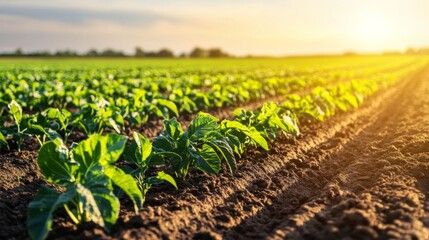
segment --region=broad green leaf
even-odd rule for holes
[[[219,157],[213,148],[206,144],[204,144],[202,148],[202,149],[197,152],[191,152],[191,156],[192,156],[194,160],[194,164],[196,167],[204,172],[209,173],[215,174],[219,173],[220,169],[220,166],[221,162]]]
[[[173,139],[168,136],[159,135],[159,136],[154,139],[152,143],[153,151],[158,152],[166,152],[164,151],[170,152],[174,151],[175,146],[174,141],[175,143],[174,139]]]
[[[352,107],[357,108],[358,108],[359,103],[357,97],[353,95],[350,93],[346,94],[345,93],[342,97],[343,99],[349,103]]]
[[[174,159],[180,162],[181,160],[182,162],[182,157],[178,154],[174,152],[161,151],[163,152],[158,152],[155,154],[159,155],[163,157],[167,157],[173,159]]]
[[[276,104],[273,102],[268,102],[270,103],[265,103],[261,109],[261,113],[258,116],[257,120],[260,122],[264,121],[269,118],[273,115],[275,115],[277,110],[278,109]]]
[[[112,127],[117,133],[121,133],[120,127],[118,125],[116,121],[112,118],[108,118],[108,120],[110,127]]]
[[[115,134],[110,134],[105,136],[94,134],[87,139],[79,143],[77,147],[72,150],[74,160],[80,163],[80,167],[83,172],[86,172],[93,164],[98,163],[105,166],[116,162],[124,150],[127,139],[127,137]]]
[[[63,142],[59,139],[55,139],[44,144],[39,150],[37,162],[40,169],[42,173],[48,181],[62,185],[75,181],[73,174],[77,167],[76,163],[70,160],[68,151],[66,147]]]
[[[252,139],[252,141],[256,143],[264,149],[268,151],[269,150],[267,141],[263,138],[261,134],[253,127],[250,127],[249,129],[250,133],[244,133]]]
[[[28,214],[27,227],[29,234],[32,239],[39,240],[46,238],[51,228],[52,222],[52,216],[55,210],[59,207],[68,202],[72,200],[76,193],[75,189],[72,187],[67,189],[67,191],[63,193],[59,193],[55,190],[42,185],[40,190],[32,201],[28,206]]]
[[[93,195],[94,198],[99,208],[103,219],[105,224],[105,228],[108,232],[109,231],[111,227],[115,224],[118,218],[120,210],[120,203],[118,198],[111,192],[106,191],[106,190],[101,189],[98,191],[92,191]]]
[[[156,100],[158,103],[159,107],[164,107],[168,109],[172,112],[177,116],[179,115],[179,112],[175,103],[169,100],[163,99],[156,99]]]
[[[93,177],[90,182],[87,183],[83,186],[91,192],[101,214],[105,225],[105,229],[109,230],[111,227],[117,220],[119,213],[120,207],[120,203],[118,198],[114,195],[112,191],[112,187],[107,177],[98,175]]]
[[[45,128],[44,130],[46,135],[47,135],[50,140],[61,139],[62,139],[61,135],[57,132],[56,131],[49,128]]]
[[[90,189],[80,183],[76,183],[76,190],[78,197],[80,203],[81,203],[86,214],[90,219],[84,219],[89,221],[90,220],[101,227],[105,228],[106,226],[104,219],[95,199]]]
[[[8,143],[6,139],[3,134],[3,133],[0,132],[0,145],[3,145],[8,146]]]
[[[157,174],[156,178],[160,180],[166,181],[171,184],[177,189],[178,189],[176,182],[172,176],[162,171],[161,171]]]
[[[58,119],[61,123],[65,121],[65,116],[63,111],[62,113],[59,109],[55,108],[50,108],[46,110],[46,118],[50,120]]]
[[[237,117],[239,117],[245,115],[246,110],[242,108],[237,108],[233,111],[233,115]]]
[[[149,108],[148,112],[151,114],[152,114],[159,118],[165,118],[164,114],[160,108],[156,105],[150,105]]]
[[[347,105],[343,102],[341,100],[337,99],[335,102],[336,106],[342,111],[344,111],[344,112],[348,110],[348,109]]]
[[[176,140],[183,134],[183,130],[181,125],[177,120],[176,118],[173,118],[169,120],[164,120],[164,126],[165,130],[172,138]]]
[[[19,124],[21,122],[22,118],[22,109],[20,105],[14,100],[12,100],[8,106],[10,111],[10,113],[13,117],[17,124]]]
[[[133,132],[133,136],[134,140],[130,145],[126,147],[124,154],[125,159],[130,162],[134,162],[136,164],[141,167],[148,166],[149,164],[147,161],[150,156],[152,152],[152,145],[150,141],[146,138],[140,134],[136,132]]]
[[[226,162],[232,174],[236,169],[236,160],[233,153],[233,150],[226,140],[227,139],[210,139],[205,143],[209,145],[219,153],[220,153],[222,157]]]
[[[249,131],[248,127],[237,121],[225,120],[224,121],[223,119],[222,124],[225,128],[229,128],[233,129],[238,130],[241,132]]]
[[[241,132],[247,136],[254,142],[263,148],[263,149],[268,150],[268,146],[267,142],[257,130],[253,127],[248,127],[239,122],[235,121],[225,120],[222,123],[224,128],[228,128],[236,130],[240,132]]]
[[[293,121],[291,118],[285,115],[282,120],[279,116],[275,114],[274,116],[273,114],[269,120],[269,122],[270,124],[278,127],[288,134],[297,135],[299,132],[297,125]]]
[[[289,129],[289,133],[293,135],[299,135],[300,133],[298,125],[297,120],[294,120],[291,116],[284,115],[283,114],[282,121],[287,128]]]
[[[194,112],[197,108],[197,106],[195,102],[187,96],[184,96],[182,100],[183,100],[183,104],[179,107],[181,107],[181,109],[185,110],[190,113]]]
[[[157,165],[161,165],[165,164],[165,160],[163,159],[162,155],[156,152],[153,152],[151,156],[150,155],[149,165],[152,166]]]
[[[23,123],[24,121],[23,125],[25,124],[27,129],[27,133],[37,135],[44,135],[45,133],[45,128],[44,130],[43,126],[36,124],[32,124],[30,120],[29,122],[25,121],[24,119]],[[26,123],[24,122],[28,122]]]
[[[188,138],[192,141],[197,141],[204,137],[209,132],[214,130],[217,126],[218,119],[211,115],[206,113],[201,112],[199,113],[198,113],[195,119],[193,119],[187,131]]]
[[[244,144],[245,139],[240,140],[240,138],[236,135],[228,133],[227,132],[226,136],[228,143],[233,149],[236,154],[240,157],[244,150],[245,149],[243,149],[245,145]]]
[[[109,166],[105,168],[105,173],[112,181],[112,182],[120,188],[130,197],[134,204],[134,208],[136,212],[142,207],[143,201],[143,196],[135,180],[131,175],[127,174],[122,170],[121,169],[114,166]]]

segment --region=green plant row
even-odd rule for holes
[[[15,101],[25,110],[40,111],[50,107],[64,109],[77,108],[89,114],[94,113],[100,107],[104,108],[108,107],[111,111],[119,111],[122,118],[133,126],[139,126],[147,121],[150,117],[166,119],[184,113],[194,113],[211,108],[229,106],[273,96],[280,95],[321,85],[325,85],[339,80],[358,76],[363,77],[370,76],[385,69],[401,66],[411,63],[406,58],[398,63],[389,61],[381,66],[369,67],[354,71],[348,69],[344,70],[335,70],[302,76],[295,76],[284,73],[285,77],[266,77],[273,75],[266,73],[266,69],[259,70],[267,74],[253,78],[247,72],[234,74],[219,73],[195,75],[189,75],[169,77],[148,77],[144,79],[133,79],[126,75],[123,79],[119,73],[113,74],[108,71],[94,76],[86,71],[74,73],[49,72],[48,81],[38,74],[36,77],[26,76],[26,72],[6,73],[0,87],[0,115],[11,101]],[[201,83],[201,89],[196,87],[195,81]],[[154,71],[154,76],[158,73]]]
[[[0,144],[9,148],[6,139],[13,139],[17,146],[18,151],[20,151],[25,138],[34,136],[42,146],[48,139],[54,139],[60,136],[66,143],[69,137],[75,129],[79,129],[89,136],[96,133],[101,134],[108,129],[121,133],[126,124],[135,125],[139,125],[147,119],[148,115],[139,113],[154,112],[159,116],[170,117],[171,111],[177,116],[179,111],[174,103],[168,100],[162,99],[156,99],[152,101],[152,105],[145,104],[144,97],[139,100],[135,100],[118,99],[114,105],[107,101],[102,99],[95,103],[88,104],[73,114],[65,109],[59,110],[55,108],[50,108],[32,115],[24,114],[22,108],[16,101],[12,100],[8,105],[9,116],[8,121],[14,123],[7,126],[2,122],[6,118],[0,118]],[[351,84],[357,88],[364,82],[369,84],[375,86],[380,79],[389,78],[394,78],[400,75],[404,75],[417,69],[422,66],[422,62],[397,70],[393,73],[387,73],[365,79],[350,80],[342,84],[341,83],[333,86],[341,86],[338,90],[340,93],[342,88]],[[308,100],[302,100],[296,95],[289,95],[288,99],[301,102],[295,104],[306,105]],[[185,106],[189,103],[186,96],[180,95],[175,102],[181,102],[180,106]],[[203,104],[201,106],[208,106],[203,103],[209,101],[203,94],[201,97]],[[311,92],[317,94],[318,91],[323,91],[324,88],[318,87]],[[302,106],[298,105],[294,111],[298,112],[302,110]],[[313,114],[318,113],[317,109],[313,109]],[[319,98],[325,98],[326,96],[322,94]],[[350,95],[347,99],[353,99]]]

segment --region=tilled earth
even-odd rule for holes
[[[61,209],[56,215],[51,238],[152,239],[354,239],[429,239],[429,202],[427,198],[429,191],[429,73],[428,69],[373,97],[357,110],[335,116],[322,124],[309,124],[303,127],[301,136],[295,139],[284,137],[272,144],[269,153],[253,149],[239,163],[239,170],[232,175],[226,172],[214,177],[193,171],[190,178],[180,184],[180,190],[175,190],[166,185],[149,190],[143,210],[138,214],[133,213],[131,204],[125,200],[118,222],[109,234],[92,226],[75,229]],[[26,206],[44,181],[38,173],[34,152],[13,153],[0,154],[0,239],[17,239],[28,238],[25,230]]]

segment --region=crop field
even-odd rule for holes
[[[286,239],[429,239],[429,57],[416,55],[328,56],[324,57],[195,59],[104,59],[100,58],[40,59],[28,58],[0,59],[0,239]]]

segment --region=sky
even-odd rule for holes
[[[147,51],[167,47],[176,53],[189,52],[196,46],[204,48],[220,47],[227,52],[238,55],[277,55],[335,53],[350,51],[368,52],[394,50],[403,50],[409,47],[418,47],[429,46],[429,0],[266,0],[262,1],[250,0],[218,0],[214,1],[194,0],[159,0],[155,1],[141,0],[16,0],[0,0],[0,51],[13,51],[19,47],[25,51],[48,50],[52,51],[70,49],[85,52],[91,48],[101,49],[112,48],[132,53],[137,45]]]

